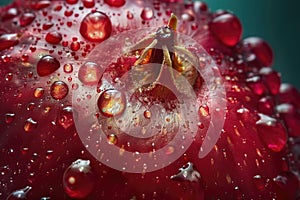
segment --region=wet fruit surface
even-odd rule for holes
[[[0,199],[108,199],[147,199],[189,200],[214,199],[268,199],[291,200],[299,198],[300,95],[295,87],[281,82],[281,75],[270,67],[274,59],[271,47],[263,39],[255,37],[242,38],[242,26],[237,16],[227,11],[210,12],[208,6],[203,2],[168,0],[161,1],[113,0],[20,1],[16,0],[10,6],[0,8],[0,182]]]

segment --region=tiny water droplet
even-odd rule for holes
[[[144,111],[144,116],[146,119],[150,119],[151,117],[151,111],[147,110]]]
[[[68,107],[64,107],[59,113],[57,117],[57,121],[59,125],[60,124],[64,129],[68,129],[70,127],[74,124],[73,115],[73,108],[70,106],[66,106]]]
[[[108,134],[107,140],[109,144],[113,144],[114,145],[117,143],[118,139],[116,135],[114,134],[110,134],[109,136]]]
[[[35,18],[35,15],[32,13],[28,13],[30,12],[26,13],[25,13],[21,16],[19,21],[20,25],[20,26],[24,27],[27,26],[32,23],[32,22]]]
[[[53,44],[59,44],[62,39],[62,35],[58,32],[57,31],[54,31],[47,33],[45,39],[48,43]]]
[[[71,73],[73,70],[73,65],[71,64],[65,64],[64,67],[64,72],[67,73]]]
[[[29,186],[27,186],[23,188],[12,192],[7,198],[7,200],[12,200],[23,199],[27,199],[27,193],[33,188]]]
[[[199,107],[199,112],[203,117],[207,117],[209,114],[209,107],[207,105],[203,105]]]
[[[5,121],[7,124],[11,124],[14,120],[15,118],[15,114],[13,113],[6,113],[5,116]]]
[[[39,87],[35,89],[34,92],[34,97],[39,98],[41,98],[42,97],[44,93],[44,89],[40,87]]]
[[[24,127],[23,127],[26,132],[30,132],[34,130],[37,126],[37,122],[31,118],[28,118],[25,123]]]

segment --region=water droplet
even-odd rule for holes
[[[268,67],[269,68],[265,67],[265,68],[260,69],[259,73],[263,76],[262,77],[268,88],[271,93],[271,94],[276,95],[279,93],[281,82],[280,74],[277,72]]]
[[[87,85],[93,85],[97,84],[101,77],[100,78],[100,74],[101,76],[99,67],[96,63],[92,62],[88,62],[84,64],[80,67],[78,74],[78,77],[81,82]]]
[[[128,19],[133,19],[134,17],[135,16],[131,13],[133,12],[127,11],[127,15],[126,15]]]
[[[32,22],[35,18],[35,15],[32,13],[25,13],[20,17],[19,24],[20,22],[20,26],[24,27],[27,26],[32,23]]]
[[[80,48],[80,43],[77,41],[75,41],[71,43],[70,48],[72,51],[78,51]]]
[[[253,182],[257,189],[261,191],[265,189],[265,182],[260,175],[257,175],[253,176]]]
[[[56,44],[60,43],[62,39],[62,35],[58,32],[57,31],[53,31],[48,33],[47,32],[45,39],[48,43],[52,44]]]
[[[60,100],[66,97],[68,93],[69,90],[67,84],[61,81],[57,81],[53,83],[50,88],[50,93],[53,99],[58,100]]]
[[[13,113],[6,113],[5,116],[5,121],[7,124],[11,124],[14,120],[15,118],[15,114]]]
[[[71,64],[65,64],[64,67],[64,72],[67,73],[71,73],[73,70],[73,65]]]
[[[34,92],[34,97],[39,98],[41,98],[42,97],[44,93],[44,89],[40,87],[39,87],[35,89]]]
[[[118,139],[116,135],[114,134],[110,134],[109,136],[108,134],[107,140],[109,144],[113,144],[114,145],[117,143]]]
[[[7,81],[11,81],[13,78],[13,74],[11,73],[9,73],[5,75],[5,80]]]
[[[242,51],[246,56],[250,54],[250,55],[253,54],[254,56],[254,60],[251,61],[253,62],[257,62],[262,66],[267,66],[265,67],[271,66],[271,65],[273,62],[273,53],[271,48],[265,41],[260,38],[254,37],[249,37],[251,38],[247,38],[242,41],[241,49]]]
[[[49,55],[45,55],[47,56],[44,56],[38,61],[37,66],[37,71],[38,75],[42,77],[45,76],[49,75],[56,71],[60,66],[60,65],[59,61],[55,58]]]
[[[144,112],[144,116],[146,119],[150,119],[151,117],[151,112],[149,110],[145,110]]]
[[[94,188],[96,180],[95,179],[94,174],[91,170],[90,161],[88,160],[84,160],[78,159],[69,166],[64,173],[63,178],[63,184],[66,194],[72,198],[84,198],[88,196],[92,191]]]
[[[124,0],[104,0],[105,3],[113,7],[120,7],[124,5],[126,1]]]
[[[141,18],[144,20],[151,20],[153,18],[154,14],[153,10],[149,7],[145,7],[142,11],[141,14]]]
[[[46,159],[50,160],[53,156],[53,152],[55,151],[51,150],[47,150],[46,155]]]
[[[69,4],[75,4],[79,1],[77,0],[67,0],[65,1]]]
[[[280,151],[285,147],[287,139],[287,134],[284,128],[280,122],[275,119],[263,114],[259,114],[260,118],[256,123],[258,132],[260,137],[267,147],[271,150],[275,152],[279,152]]]
[[[97,11],[91,13],[86,16],[85,17],[81,23],[80,28],[80,32],[83,37],[88,40],[92,42],[101,42],[106,39],[111,35],[112,27],[112,26],[111,22],[109,18],[106,14],[102,12]]]
[[[70,127],[74,124],[73,115],[73,108],[70,106],[66,106],[68,107],[64,107],[60,112],[57,117],[57,121],[59,125],[60,124],[64,129],[68,129]]]
[[[49,197],[43,197],[39,200],[51,200],[51,198]]]
[[[268,115],[272,115],[274,112],[274,103],[275,105],[273,98],[268,96],[269,97],[264,97],[259,100],[258,105],[258,111],[264,114]]]
[[[285,194],[288,194],[290,198],[286,198],[289,199],[294,199],[297,195],[297,193],[299,185],[299,181],[296,175],[291,172],[282,172],[276,176],[273,180],[276,185],[283,191],[285,191]]]
[[[100,96],[98,100],[98,107],[100,111],[103,115],[107,117],[111,117],[116,116],[122,114],[125,108],[126,104],[125,96],[120,92],[116,90],[112,89],[111,90],[107,90],[103,92]]]
[[[199,112],[203,117],[207,117],[209,114],[209,107],[206,105],[201,106],[199,108]]]
[[[260,77],[259,76],[255,76],[250,78],[249,78],[245,81],[247,82],[249,86],[255,94],[260,95],[264,94],[266,91],[265,85],[263,83]]]
[[[19,42],[18,35],[15,33],[12,33],[8,34],[4,34],[0,35],[0,50],[8,49],[9,48],[18,44]]]
[[[84,7],[89,8],[91,8],[95,6],[95,0],[83,0],[83,3]]]
[[[28,104],[27,107],[27,111],[30,111],[34,109],[35,105],[36,104],[32,102]]]
[[[234,15],[229,13],[226,13],[215,17],[212,21],[210,25],[210,29],[213,35],[226,45],[231,46],[232,46],[236,45],[239,41],[241,37],[242,33],[242,26],[238,18]]]
[[[25,123],[24,126],[25,127],[23,127],[26,132],[30,132],[34,130],[34,128],[35,130],[37,126],[37,122],[31,118],[28,118]]]
[[[27,196],[27,193],[33,188],[29,186],[27,186],[23,188],[15,191],[10,194],[7,198],[7,200],[11,200],[22,199],[27,199],[26,194]]]

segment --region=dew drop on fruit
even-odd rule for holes
[[[199,107],[199,112],[203,117],[207,117],[209,114],[209,107],[207,105],[203,105]]]
[[[78,73],[78,77],[81,82],[87,85],[93,85],[97,84],[100,79],[101,76],[99,67],[96,63],[92,62],[87,62],[81,66]]]
[[[73,65],[71,64],[65,64],[63,68],[65,73],[71,73],[73,70]]]
[[[4,34],[0,35],[0,50],[8,49],[9,48],[18,44],[19,43],[19,39],[18,34],[14,33],[9,33],[11,34]]]
[[[105,3],[113,7],[119,7],[123,6],[126,2],[125,0],[104,0]]]
[[[57,117],[57,123],[63,127],[64,129],[68,129],[70,127],[74,124],[73,115],[73,108],[71,106],[67,106],[63,108],[59,113]]]
[[[38,61],[37,66],[37,71],[38,75],[42,77],[45,76],[49,75],[56,71],[60,66],[60,65],[59,61],[55,58],[49,55],[45,55],[47,56],[44,56]]]
[[[103,92],[100,96],[97,103],[98,105],[99,110],[103,115],[107,117],[111,117],[116,116],[122,114],[125,109],[126,103],[125,96],[119,91],[114,89],[110,89]]]
[[[34,92],[34,97],[37,98],[41,98],[42,97],[44,93],[44,89],[40,87],[39,87],[35,89]]]
[[[259,72],[261,74],[264,81],[268,88],[271,93],[271,94],[276,95],[279,93],[281,82],[280,74],[277,72],[268,67],[263,67],[265,68],[261,68]]]
[[[127,16],[128,19],[133,19],[134,17],[133,13],[129,11],[128,11],[126,16]]]
[[[27,26],[32,23],[32,22],[35,18],[35,15],[33,13],[27,12],[29,13],[25,13],[20,17],[20,21],[19,19],[20,26],[24,27]]]
[[[255,94],[260,95],[264,94],[266,92],[266,88],[261,79],[259,76],[255,76],[250,78],[249,78],[245,81],[249,84],[248,85],[252,90]]]
[[[61,39],[62,41],[62,36],[59,32],[55,31],[54,31],[47,33],[45,39],[48,43],[52,44],[56,44],[60,43]]]
[[[67,84],[62,81],[57,81],[53,83],[50,88],[50,93],[53,99],[58,100],[60,100],[66,97],[68,93],[69,90]]]
[[[279,152],[285,147],[287,140],[287,134],[285,129],[281,123],[282,122],[280,122],[273,118],[263,114],[259,114],[260,118],[256,123],[259,136],[266,146],[271,150],[275,152]]]
[[[144,116],[146,119],[150,119],[151,117],[151,111],[147,110],[144,111]]]
[[[84,17],[83,21],[81,23],[80,28],[80,32],[83,37],[88,40],[92,42],[101,42],[106,39],[111,35],[112,27],[112,26],[111,22],[109,18],[106,14],[102,12],[97,11],[91,13]]]
[[[77,41],[75,41],[71,43],[70,48],[72,51],[78,51],[80,48],[80,43]]]
[[[107,142],[110,144],[115,145],[117,143],[118,139],[116,135],[114,134],[109,134],[107,137]]]
[[[8,124],[10,124],[14,121],[15,117],[15,113],[6,113],[5,116],[5,122]]]
[[[26,132],[30,132],[34,130],[34,128],[35,130],[37,126],[37,122],[31,118],[28,118],[25,123],[24,126],[25,127],[23,127]]]
[[[83,3],[84,7],[89,8],[91,8],[95,6],[95,0],[83,0]]]
[[[39,200],[51,200],[51,198],[49,197],[41,197],[41,199]]]
[[[65,171],[63,177],[63,183],[64,189],[67,195],[72,198],[84,198],[88,196],[92,191],[94,189],[95,183],[96,181],[94,176],[95,176],[91,169],[90,162],[89,160],[84,160],[78,159],[69,166]]]
[[[291,172],[287,171],[279,173],[275,178],[273,178],[274,183],[281,189],[281,190],[287,192],[285,193],[290,195],[290,197],[289,199],[294,199],[297,193],[299,185],[299,181],[296,175]]]
[[[223,43],[228,46],[232,46],[236,45],[239,41],[241,37],[242,33],[242,26],[238,18],[232,14],[228,13],[226,13],[215,17],[212,21],[210,25],[210,29],[213,35],[217,38]]]
[[[256,188],[261,191],[265,189],[265,182],[261,176],[260,175],[256,175],[254,176],[253,177],[253,182]]]
[[[153,18],[154,14],[153,10],[149,7],[145,7],[142,11],[141,14],[141,18],[144,20],[151,20]]]
[[[264,114],[268,115],[272,115],[274,112],[274,105],[275,103],[272,97],[268,96],[266,97],[262,97],[264,98],[259,99],[258,104],[258,111]]]
[[[262,66],[266,66],[266,67],[270,66],[273,62],[273,53],[271,47],[268,45],[269,44],[260,38],[256,37],[251,37],[243,40],[242,43],[241,48],[244,54],[246,55],[253,54],[254,56],[254,60],[250,60],[250,62],[255,61],[256,61]]]
[[[23,199],[27,199],[27,193],[33,188],[29,186],[27,186],[23,188],[12,192],[7,198],[7,200],[14,200]]]
[[[5,80],[7,81],[11,81],[13,78],[13,74],[12,73],[8,73],[7,75],[6,73]]]
[[[75,4],[79,1],[77,0],[67,0],[65,1],[69,4]]]

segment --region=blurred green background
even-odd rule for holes
[[[240,19],[244,28],[243,37],[254,36],[258,36],[264,38],[273,48],[275,56],[274,68],[281,72],[283,81],[291,83],[298,87],[300,90],[300,65],[298,62],[300,50],[298,48],[300,45],[300,26],[300,18],[297,13],[300,6],[300,0],[294,0],[281,1],[277,0],[206,0],[206,2],[212,11],[214,11],[221,8],[229,10],[235,13]],[[12,0],[0,0],[0,5],[8,4]]]

